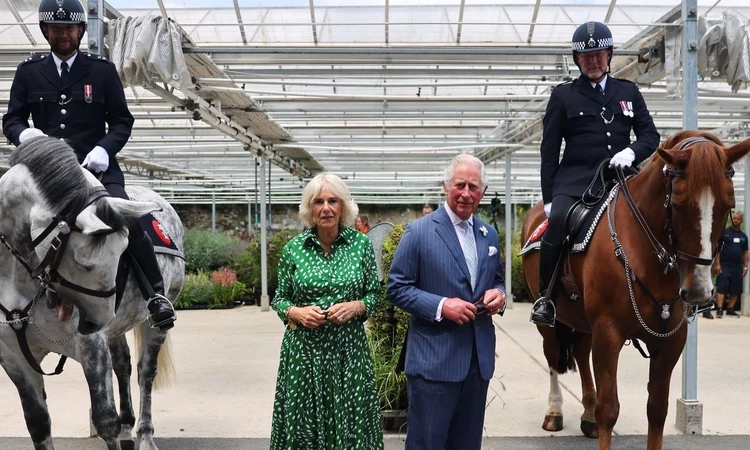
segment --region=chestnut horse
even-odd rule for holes
[[[598,450],[610,450],[613,429],[619,414],[617,375],[619,353],[628,340],[637,339],[645,343],[651,355],[649,373],[647,410],[648,424],[647,450],[661,450],[665,420],[667,415],[670,377],[685,345],[687,330],[686,320],[692,307],[707,303],[714,293],[709,266],[719,250],[718,246],[730,209],[735,206],[731,166],[750,151],[750,138],[728,148],[715,136],[707,132],[683,131],[669,138],[639,173],[625,182],[633,199],[631,207],[621,186],[617,187],[609,206],[596,227],[585,252],[568,256],[572,274],[583,298],[575,301],[570,299],[559,284],[555,291],[558,323],[555,328],[538,327],[544,339],[544,349],[550,371],[550,409],[544,425],[545,429],[562,429],[562,398],[557,380],[557,374],[575,366],[571,356],[578,362],[582,380],[584,411],[580,427],[588,437],[598,437]],[[539,252],[529,252],[523,255],[523,266],[527,287],[533,298],[538,298]],[[522,235],[524,241],[546,219],[541,201],[531,209],[524,220]],[[592,354],[595,388],[589,368],[589,353]]]

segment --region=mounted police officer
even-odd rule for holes
[[[611,158],[610,166],[622,167],[638,164],[650,156],[658,145],[660,138],[643,98],[636,85],[629,81],[614,78],[609,75],[614,43],[612,35],[607,26],[598,22],[587,22],[577,28],[572,37],[572,56],[581,73],[579,78],[558,86],[552,91],[543,121],[543,135],[541,147],[541,182],[545,213],[549,218],[548,228],[542,239],[540,254],[540,297],[532,308],[531,321],[538,325],[554,326],[556,313],[552,295],[548,297],[546,291],[560,255],[562,242],[565,236],[563,228],[567,211],[583,194],[603,160]],[[560,161],[561,142],[565,139],[565,150]],[[631,129],[637,138],[634,142],[630,140]]]
[[[96,174],[101,173],[101,182],[112,196],[128,199],[124,186],[124,177],[115,157],[130,137],[134,119],[128,109],[123,88],[114,64],[99,56],[79,52],[79,45],[86,29],[86,16],[79,0],[43,0],[39,9],[40,28],[51,49],[51,54],[35,55],[22,62],[18,67],[12,84],[7,112],[3,117],[3,133],[16,146],[31,138],[47,135],[66,140],[73,148],[81,165]],[[137,222],[130,227],[129,251],[144,274],[154,294],[146,294],[150,290],[145,286],[140,287],[147,298],[151,325],[166,330],[171,328],[176,317],[172,305],[164,295],[163,281],[150,240]],[[30,128],[28,120],[31,114],[34,126]]]

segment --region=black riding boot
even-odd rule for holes
[[[158,328],[162,330],[167,330],[172,328],[176,319],[175,311],[171,303],[164,295],[164,283],[151,241],[138,224],[130,228],[129,244],[128,249],[144,276],[145,280],[139,278],[139,283],[148,282],[150,288],[140,285],[144,299],[148,302],[147,306],[150,313],[149,322],[152,328]]]
[[[560,250],[560,246],[551,244],[542,239],[540,251],[540,282],[539,286],[540,294],[540,298],[533,304],[530,320],[533,324],[554,327],[556,315],[556,311],[554,299],[548,296],[548,287],[559,259]]]

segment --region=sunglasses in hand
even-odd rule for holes
[[[472,304],[476,307],[476,315],[480,315],[485,313],[489,311],[489,310],[484,303],[484,296],[481,296],[477,301]],[[504,309],[498,311],[499,316],[503,316],[504,312]]]

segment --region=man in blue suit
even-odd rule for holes
[[[465,450],[480,449],[482,436],[487,389],[495,367],[495,332],[491,316],[505,310],[505,295],[497,231],[473,214],[483,197],[487,187],[484,164],[474,156],[462,154],[453,158],[445,170],[443,184],[447,200],[438,210],[411,223],[406,229],[396,251],[390,271],[387,291],[390,302],[412,313],[406,345],[405,371],[407,378],[409,408],[406,450]]]

